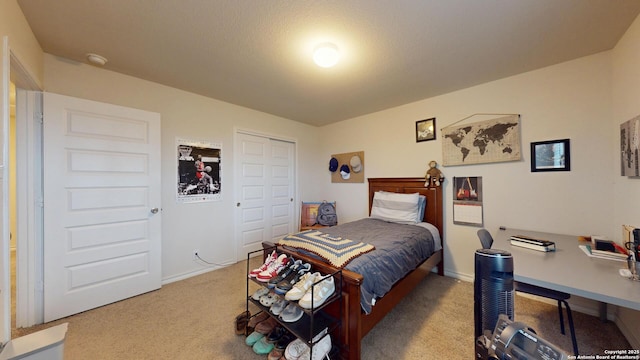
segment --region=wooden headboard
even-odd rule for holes
[[[425,178],[368,178],[369,184],[369,213],[371,210],[374,193],[377,191],[384,191],[400,193],[418,193],[427,197],[426,206],[423,221],[428,222],[437,227],[443,239],[443,200],[442,187],[425,187]]]

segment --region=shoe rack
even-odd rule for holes
[[[269,254],[275,249],[277,254],[277,246],[265,249],[254,251],[247,255],[247,265],[246,310],[249,311],[249,304],[252,304],[260,310],[254,316],[263,311],[273,318],[283,327],[307,344],[310,348],[312,356],[313,354],[313,346],[325,337],[334,332],[340,325],[340,318],[342,318],[342,270],[338,270],[331,274],[323,274],[323,279],[327,276],[334,276],[335,291],[323,304],[317,307],[309,309],[304,308],[298,305],[297,301],[289,301],[289,304],[294,304],[303,311],[302,318],[294,322],[285,322],[277,315],[272,314],[269,307],[262,305],[259,300],[254,300],[251,295],[261,287],[267,288],[267,283],[259,281],[249,276],[250,270],[250,259],[253,254],[265,252]],[[323,309],[335,301],[340,301],[340,317],[336,318],[326,313]],[[318,280],[311,288],[311,292],[322,280]],[[284,299],[284,295],[271,292],[277,296]],[[311,272],[315,271],[312,267]],[[332,347],[334,347],[333,340]]]

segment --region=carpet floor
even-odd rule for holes
[[[235,335],[233,322],[236,315],[245,309],[246,279],[246,261],[184,280],[165,285],[161,289],[42,325],[14,330],[13,338],[65,322],[69,323],[64,349],[65,359],[182,359],[187,360],[210,359],[267,359],[264,355],[256,355],[244,342],[244,337]],[[431,274],[371,331],[362,341],[362,359],[472,359],[474,339],[473,283]],[[603,354],[606,349],[629,349],[628,343],[615,324],[602,322],[596,317],[573,311],[580,355]],[[558,314],[556,306],[516,295],[515,307],[517,320],[526,323],[541,336],[569,352],[572,348],[570,335],[560,335]],[[256,257],[249,264],[251,268],[260,265]]]

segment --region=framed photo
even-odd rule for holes
[[[570,171],[570,139],[562,139],[560,140],[556,140],[537,142],[531,142],[531,172],[556,171]]]
[[[437,119],[433,118],[428,119],[416,121],[416,142],[420,142],[424,141],[435,140],[436,138],[436,120]]]

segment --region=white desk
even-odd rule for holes
[[[631,280],[619,275],[619,269],[628,267],[626,261],[616,261],[589,257],[578,247],[579,243],[576,236],[571,236],[511,229],[493,231],[494,243],[492,248],[506,250],[512,254],[514,261],[514,280],[568,293],[601,302],[601,319],[606,309],[606,304],[610,304],[640,310],[640,282]],[[509,238],[513,235],[522,235],[547,240],[554,241],[556,245],[556,251],[546,253],[510,245]]]

